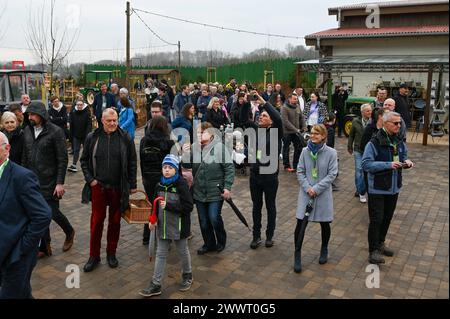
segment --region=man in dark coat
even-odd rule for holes
[[[38,176],[42,194],[52,210],[52,218],[63,230],[66,236],[66,239],[63,246],[63,252],[68,251],[72,246],[75,232],[67,218],[59,209],[59,201],[65,193],[64,184],[68,160],[65,135],[62,129],[50,122],[48,114],[44,104],[39,101],[33,101],[27,109],[26,113],[28,116],[30,124],[24,130],[24,148],[22,158],[22,165],[31,170]],[[50,245],[51,238],[49,228],[41,242],[40,253],[41,258],[45,255],[50,256],[52,253]]]
[[[84,101],[77,101],[75,108],[72,112],[70,116],[70,133],[72,141],[73,149],[73,161],[71,166],[67,169],[72,172],[77,172],[77,164],[79,157],[80,153],[81,145],[83,145],[87,135],[92,131],[92,125],[91,114],[87,105],[82,102]]]
[[[32,272],[35,265],[39,242],[51,222],[51,210],[45,201],[39,190],[39,183],[34,173],[16,164],[8,159],[10,146],[5,134],[0,133],[0,259],[0,299],[7,299],[32,298],[30,281]]]
[[[121,215],[129,206],[129,195],[136,192],[136,187],[137,162],[135,146],[128,133],[118,127],[118,116],[114,109],[106,108],[102,116],[102,126],[87,136],[80,161],[86,183],[82,195],[82,202],[87,203],[92,200],[91,232],[90,245],[90,257],[84,268],[85,273],[95,269],[100,262],[100,252],[104,221],[106,217],[106,207],[109,206],[109,218],[107,240],[107,262],[111,268],[115,268],[119,265],[116,256],[116,251],[120,234],[120,227]]]
[[[279,170],[278,165],[281,148],[281,139],[283,136],[283,123],[280,113],[269,103],[256,93],[254,93],[257,97],[262,109],[258,122],[247,121],[245,126],[254,128],[256,131],[256,149],[249,149],[251,166],[250,171],[250,189],[253,206],[252,214],[253,220],[253,239],[250,245],[251,249],[256,249],[261,243],[261,229],[263,198],[264,195],[267,212],[267,223],[265,247],[270,248],[274,244],[273,239],[276,223],[276,196],[279,183],[278,176]],[[243,105],[241,114],[245,119],[250,107],[247,103]],[[257,157],[252,159],[252,156]]]
[[[113,107],[117,107],[116,103],[116,99],[114,95],[109,92],[107,92],[107,85],[102,83],[101,88],[101,92],[96,95],[94,99],[93,107],[94,113],[96,117],[98,125],[100,128],[102,124],[101,120],[102,116],[102,112],[107,108]]]
[[[399,113],[404,121],[406,125],[407,129],[411,127],[411,119],[410,110],[407,93],[408,91],[408,86],[404,83],[402,83],[399,88],[399,93],[394,97],[395,103],[395,112]]]

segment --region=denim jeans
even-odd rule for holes
[[[72,140],[73,152],[73,165],[77,166],[76,165],[79,159],[81,146],[82,145],[84,144],[84,141],[75,137],[74,136]]]
[[[152,282],[157,285],[161,285],[164,274],[165,267],[171,241],[158,238],[155,265],[154,273],[153,277]],[[186,237],[185,239],[175,240],[174,241],[176,247],[182,264],[182,274],[192,273],[191,258],[188,246],[188,241]]]
[[[196,201],[197,211],[198,209],[199,222],[203,239],[204,241],[204,246],[209,250],[213,250],[217,249],[217,246],[221,246],[225,247],[226,243],[226,234],[223,221],[221,214],[222,207],[223,205],[223,201],[209,202],[200,202]]]
[[[357,192],[361,195],[365,195],[366,191],[366,185],[364,180],[364,176],[361,163],[362,161],[362,154],[359,152],[354,151],[355,169],[355,184]]]
[[[253,209],[252,213],[253,219],[253,238],[260,238],[262,225],[261,224],[262,216],[263,196],[264,196],[267,212],[267,218],[266,239],[272,239],[276,224],[276,217],[277,213],[276,208],[276,198],[278,187],[278,176],[272,176],[265,178],[265,176],[250,176],[250,187],[251,197],[253,204]]]

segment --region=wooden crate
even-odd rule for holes
[[[129,202],[130,206],[125,212],[122,216],[125,221],[129,224],[145,224],[149,222],[149,218],[152,209],[152,205],[148,199],[144,191],[138,190],[137,192],[145,195],[145,199],[132,199],[130,198]]]

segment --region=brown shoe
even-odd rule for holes
[[[67,239],[66,237],[66,239],[63,246],[63,252],[66,252],[71,249],[71,248],[73,244],[75,233],[74,229],[72,233]]]
[[[48,256],[52,256],[52,249],[50,245],[50,243],[49,243],[47,244],[46,245],[46,250],[45,254]]]

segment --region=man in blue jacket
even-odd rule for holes
[[[32,272],[36,264],[39,241],[44,234],[51,221],[51,210],[44,199],[40,192],[38,180],[35,174],[9,160],[10,145],[6,136],[0,132],[0,271],[1,275],[0,282],[0,299],[15,299],[32,298],[30,281]]]
[[[368,234],[369,248],[369,263],[374,264],[380,264],[385,263],[383,256],[393,257],[394,252],[385,246],[385,240],[396,206],[399,193],[402,186],[402,169],[413,168],[413,163],[407,159],[407,150],[406,145],[402,139],[398,135],[401,125],[401,114],[394,112],[388,112],[383,115],[383,128],[378,131],[377,135],[372,138],[370,142],[366,145],[362,160],[362,169],[368,173],[368,193],[369,197],[368,204],[370,221]]]
[[[101,85],[101,92],[95,95],[93,106],[93,110],[96,117],[97,121],[99,127],[102,127],[102,124],[101,120],[103,111],[107,108],[112,107],[117,107],[116,103],[116,99],[114,95],[109,92],[107,92],[108,88],[106,84],[104,83],[102,84]]]

